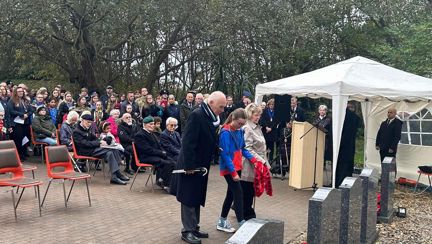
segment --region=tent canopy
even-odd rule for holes
[[[260,101],[263,95],[278,94],[288,94],[300,96],[304,96],[332,98],[332,96],[338,95],[349,96],[349,99],[361,101],[368,99],[382,97],[394,100],[428,100],[432,98],[432,80],[430,79],[399,70],[363,57],[358,56],[311,72],[310,72],[278,80],[262,84],[257,85],[256,90],[256,98]]]
[[[369,139],[374,142],[374,138],[370,138],[372,134],[377,132],[368,132],[368,123],[376,123],[385,118],[385,114],[376,112],[371,109],[378,109],[372,105],[376,103],[381,103],[383,98],[391,100],[395,102],[407,100],[422,103],[421,108],[428,104],[432,96],[432,79],[430,79],[399,70],[363,57],[358,56],[347,60],[310,72],[274,81],[262,84],[256,85],[256,102],[260,103],[264,95],[269,95],[274,94],[281,95],[286,94],[298,96],[321,97],[332,99],[333,167],[333,178],[332,182],[334,187],[335,181],[335,174],[340,141],[345,114],[345,108],[349,99],[362,102],[362,111],[364,119],[365,131],[365,148],[368,148],[366,144]],[[366,152],[366,159],[368,154],[377,153],[372,151]],[[382,117],[376,118],[371,118],[378,115]],[[375,130],[376,125],[372,126]]]

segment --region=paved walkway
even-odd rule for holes
[[[32,190],[28,189],[25,193],[18,209],[18,222],[14,221],[10,192],[6,192],[6,188],[0,188],[0,205],[1,243],[139,243],[180,243],[180,206],[174,197],[159,190],[152,193],[150,187],[144,188],[147,173],[138,175],[133,191],[129,191],[129,186],[110,185],[108,178],[104,180],[101,172],[97,172],[91,181],[90,186],[93,207],[89,207],[84,182],[77,183],[71,197],[68,208],[64,207],[62,187],[59,183],[52,184],[42,211],[42,217],[38,217],[37,201]],[[256,210],[258,217],[279,219],[285,221],[285,241],[289,242],[307,228],[307,215],[308,199],[312,196],[312,191],[293,191],[288,185],[288,181],[273,179],[274,197],[264,196],[256,200]],[[213,166],[211,170],[206,207],[201,210],[201,227],[210,234],[210,239],[203,239],[203,243],[224,243],[231,235],[216,230],[215,225],[219,215],[226,190],[226,183],[218,174],[218,168]],[[31,163],[38,166],[37,177],[45,182],[41,189],[42,197],[47,185],[47,180],[44,166],[40,163]],[[232,223],[237,227],[234,211],[230,211],[229,217]],[[32,157],[31,162],[37,162],[40,158]]]

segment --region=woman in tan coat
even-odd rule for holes
[[[246,123],[243,127],[244,131],[245,147],[257,160],[263,162],[270,170],[270,166],[266,155],[266,141],[262,132],[261,127],[258,123],[261,117],[262,111],[261,107],[253,103],[248,105],[245,109],[247,114],[247,119]],[[243,192],[244,212],[244,219],[248,220],[256,217],[256,215],[252,205],[253,205],[253,199],[255,195],[254,184],[255,173],[254,170],[254,165],[245,158],[243,158],[243,166],[241,176],[241,183]]]

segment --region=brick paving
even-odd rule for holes
[[[133,189],[129,192],[129,186],[110,185],[108,178],[104,179],[101,172],[97,172],[90,182],[90,190],[93,207],[89,207],[84,182],[76,183],[68,204],[68,208],[64,207],[62,186],[58,180],[52,184],[42,211],[42,217],[38,217],[37,202],[32,189],[27,189],[17,210],[18,222],[14,220],[11,195],[7,188],[0,188],[0,221],[2,237],[0,243],[139,243],[181,243],[180,236],[181,223],[180,218],[180,205],[173,196],[167,194],[160,190],[156,190],[153,194],[149,186],[144,189],[144,184],[149,173],[139,174]],[[274,197],[263,196],[257,199],[256,204],[257,217],[278,219],[285,221],[285,243],[294,239],[307,228],[307,214],[308,200],[312,195],[312,191],[295,191],[288,186],[288,180],[273,179]],[[215,230],[215,225],[221,210],[223,200],[226,190],[226,184],[223,178],[218,175],[218,168],[214,165],[211,170],[206,205],[201,211],[201,228],[210,234],[210,239],[203,239],[203,243],[223,243],[232,235]],[[48,183],[45,168],[40,162],[40,158],[32,157],[30,163],[39,167],[35,176],[44,181],[41,192],[42,197]],[[229,214],[230,221],[237,227],[234,211]]]

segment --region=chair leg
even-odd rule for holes
[[[67,205],[66,192],[65,185],[65,181],[63,178],[63,186],[64,198],[65,206],[67,209]]]
[[[141,167],[142,166],[138,167],[137,171],[135,172],[134,177],[132,183],[130,187],[130,191],[131,190],[134,183],[136,179],[138,173],[141,168]]]
[[[89,203],[90,208],[91,206],[91,201],[89,189],[88,182],[87,178],[85,178],[86,185],[88,197]]]
[[[66,200],[68,202],[69,199],[73,188],[74,187],[75,179],[74,181],[73,179],[72,184],[69,191],[68,196]]]
[[[22,190],[20,195],[16,204],[16,208],[17,208],[19,204],[25,189],[27,188],[21,188],[24,190]]]
[[[38,184],[36,187],[35,185],[35,191],[37,187],[38,206],[39,208],[39,214],[40,218],[42,216],[41,209],[40,193],[40,188]]]
[[[152,193],[154,193],[154,186],[153,177],[153,173],[151,170],[151,174],[150,177],[151,183]]]
[[[45,162],[44,157],[45,159],[44,154],[44,145],[42,145],[40,146],[41,150],[42,164],[46,163]]]
[[[32,169],[32,176],[34,180],[35,178],[34,169],[33,171]],[[35,196],[36,198],[37,196],[37,192],[36,188],[34,188]]]
[[[49,183],[45,192],[41,205],[42,208],[45,201],[47,194],[53,179],[51,178],[49,181]]]
[[[15,198],[14,194],[15,195],[13,187],[12,187],[11,191],[12,195],[12,200],[14,212],[15,220],[16,222],[17,220],[16,206],[15,204]]]
[[[415,186],[414,191],[415,193],[419,182],[419,181],[421,174],[420,172],[418,178],[418,179]]]

